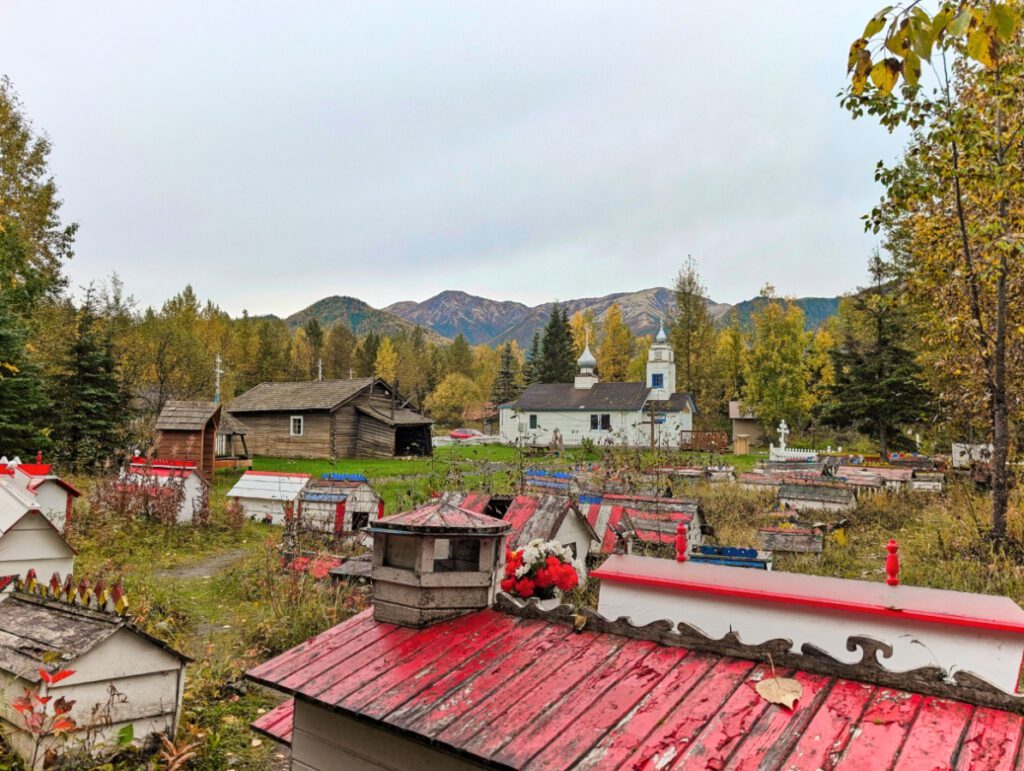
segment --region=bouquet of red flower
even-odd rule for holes
[[[513,551],[506,551],[505,577],[500,584],[502,591],[522,598],[537,597],[541,599],[549,599],[554,597],[556,588],[564,592],[569,591],[578,585],[579,578],[573,563],[572,551],[554,541],[545,541],[537,539],[530,542],[526,547]]]

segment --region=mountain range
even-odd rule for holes
[[[515,301],[497,301],[449,289],[422,302],[408,301],[397,302],[382,309],[376,309],[359,299],[345,296],[326,297],[285,319],[293,329],[315,316],[325,328],[344,320],[358,336],[373,332],[390,335],[419,326],[428,331],[434,339],[452,339],[461,333],[472,344],[494,345],[515,339],[523,348],[528,346],[535,332],[541,330],[548,321],[553,303],[530,306]],[[665,287],[654,287],[643,290],[561,301],[568,314],[591,311],[599,321],[613,304],[618,303],[626,323],[635,334],[654,334],[661,322],[670,318],[674,305],[673,291]],[[733,305],[706,300],[710,317],[721,326],[730,322],[738,314],[741,324],[748,324],[752,312],[765,302],[765,298],[755,298]],[[837,312],[839,297],[811,297],[794,300],[804,310],[807,329],[816,328]]]

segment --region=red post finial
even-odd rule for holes
[[[687,536],[687,523],[678,523],[676,530],[676,537],[675,541],[676,555],[676,560],[680,562],[686,561],[688,557],[687,554],[688,547]]]
[[[899,567],[898,546],[895,540],[891,539],[886,547],[888,554],[886,559],[885,568],[887,577],[886,581],[889,586],[895,586],[899,584]]]
[[[37,464],[42,464],[43,459],[43,455],[42,451],[37,451],[37,456],[36,460]]]

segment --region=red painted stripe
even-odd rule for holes
[[[801,672],[790,675],[803,686],[803,694],[792,710],[771,703],[761,718],[752,728],[729,763],[730,767],[739,771],[753,771],[765,767],[775,767],[792,749],[828,693],[831,679],[827,677]]]
[[[916,771],[922,768],[952,768],[965,729],[974,709],[970,705],[948,700],[926,697],[901,751],[895,767],[895,771]]]
[[[590,707],[575,719],[570,728],[556,736],[546,748],[529,762],[530,768],[570,767],[623,718],[653,689],[685,659],[688,653],[687,649],[662,647],[655,649],[627,672],[614,686],[598,697]]]
[[[467,496],[465,501],[459,507],[467,509],[475,513],[482,514],[490,500],[491,496],[483,494],[472,493]]]
[[[777,592],[692,582],[678,579],[626,574],[599,568],[590,572],[590,576],[606,581],[692,592],[699,594],[734,597],[775,603],[849,612],[962,627],[1013,632],[1024,632],[1024,623],[1003,622],[970,617],[965,617],[904,608],[900,609],[843,600],[831,600],[821,597],[809,597]]]
[[[985,708],[977,708],[975,712],[963,741],[956,768],[963,771],[981,769],[988,771],[998,771],[1002,769],[1012,769],[1020,749],[1022,716],[1006,712]]]
[[[389,670],[386,676],[381,677],[337,702],[344,709],[360,712],[364,716],[381,720],[449,672],[456,664],[505,635],[512,635],[519,619],[490,611],[483,611],[467,615],[464,629],[454,634],[449,625],[450,639],[458,639],[458,655],[453,655],[446,645],[437,645],[431,650],[420,650],[409,655],[406,660]]]
[[[832,687],[825,700],[815,714],[787,759],[778,767],[793,771],[813,771],[832,767],[833,761],[845,748],[858,723],[860,716],[876,691],[876,686],[840,679]]]
[[[695,740],[682,749],[674,760],[672,769],[705,768],[725,768],[728,759],[771,705],[756,690],[757,683],[771,676],[771,667],[760,663],[706,724]],[[778,676],[788,677],[792,674],[790,670],[778,670]]]
[[[509,544],[516,543],[521,533],[535,513],[539,502],[537,498],[529,496],[517,496],[506,513],[504,520],[512,527],[508,539]]]
[[[891,768],[898,757],[924,700],[923,695],[885,689],[878,689],[873,700],[862,716],[852,737],[835,767],[843,769]]]
[[[600,514],[601,508],[601,504],[590,504],[587,509],[586,518],[592,527],[596,528],[598,518]]]
[[[707,675],[692,687],[690,692],[670,713],[659,726],[627,760],[621,767],[634,771],[653,771],[667,768],[679,755],[683,753],[709,720],[716,714],[754,668],[754,662],[734,659],[722,659],[708,671]]]
[[[428,736],[434,736],[478,703],[503,686],[507,679],[522,668],[520,657],[538,657],[552,649],[566,637],[566,628],[539,621],[525,621],[507,643],[499,641],[458,666],[389,716],[389,722]],[[561,655],[556,649],[551,655]]]
[[[631,640],[616,651],[614,655],[592,670],[584,680],[558,701],[545,700],[546,709],[540,712],[535,709],[534,717],[514,741],[508,743],[496,754],[490,755],[493,761],[517,768],[525,766],[528,761],[537,768],[546,768],[536,756],[548,749],[552,743],[569,740],[567,735],[575,735],[578,723],[589,709],[613,691],[621,693],[623,681],[638,664],[657,648],[656,644]],[[588,750],[597,737],[592,734],[579,738],[578,752]]]
[[[530,699],[521,697],[543,682],[548,698],[556,698],[566,691],[589,671],[586,665],[580,667],[576,662],[583,657],[593,663],[592,651],[598,651],[598,658],[609,655],[616,645],[616,639],[584,633],[576,634],[562,626],[563,637],[557,639],[557,648],[546,656],[518,653],[507,658],[506,669],[512,673],[502,689],[489,695],[437,735],[438,739],[451,745],[483,748],[488,741],[499,747],[508,737],[493,730],[495,725],[509,726],[508,733],[515,734],[518,729],[512,728],[528,721],[536,709]]]
[[[289,477],[311,479],[312,475],[307,473],[291,472],[261,471],[247,471],[243,473],[243,478],[253,476]]]
[[[618,525],[624,512],[624,508],[620,506],[613,506],[608,521],[608,527],[603,536],[601,550],[604,553],[611,553],[614,549],[616,535],[611,525]],[[593,571],[590,575],[594,575]]]
[[[670,711],[690,692],[692,688],[719,660],[717,656],[701,653],[691,653],[679,662],[645,697],[638,707],[627,719],[600,738],[599,742],[579,764],[578,769],[614,771],[624,767],[625,761],[644,743],[647,736],[663,723]]]

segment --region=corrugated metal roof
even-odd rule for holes
[[[227,497],[242,498],[252,498],[264,500],[294,501],[305,487],[311,478],[309,474],[275,474],[268,472],[260,472],[254,473],[246,472],[227,494]]]
[[[157,420],[156,429],[160,431],[169,430],[188,431],[193,430],[197,431],[203,429],[211,419],[215,417],[221,408],[220,403],[196,401],[172,401],[166,403]]]
[[[332,410],[353,397],[377,381],[373,378],[359,378],[355,379],[288,382],[264,382],[235,398],[227,407],[228,412],[235,413],[274,411]]]
[[[967,768],[982,769],[1013,768],[1022,744],[1022,718],[1018,714],[835,677],[780,668],[778,675],[797,679],[804,692],[792,710],[766,701],[755,686],[773,673],[770,665],[628,637],[582,630],[540,619],[526,619],[487,609],[418,630],[375,621],[368,610],[248,672],[252,679],[301,698],[486,764],[515,769],[767,769]],[[278,721],[275,736],[288,733]]]

